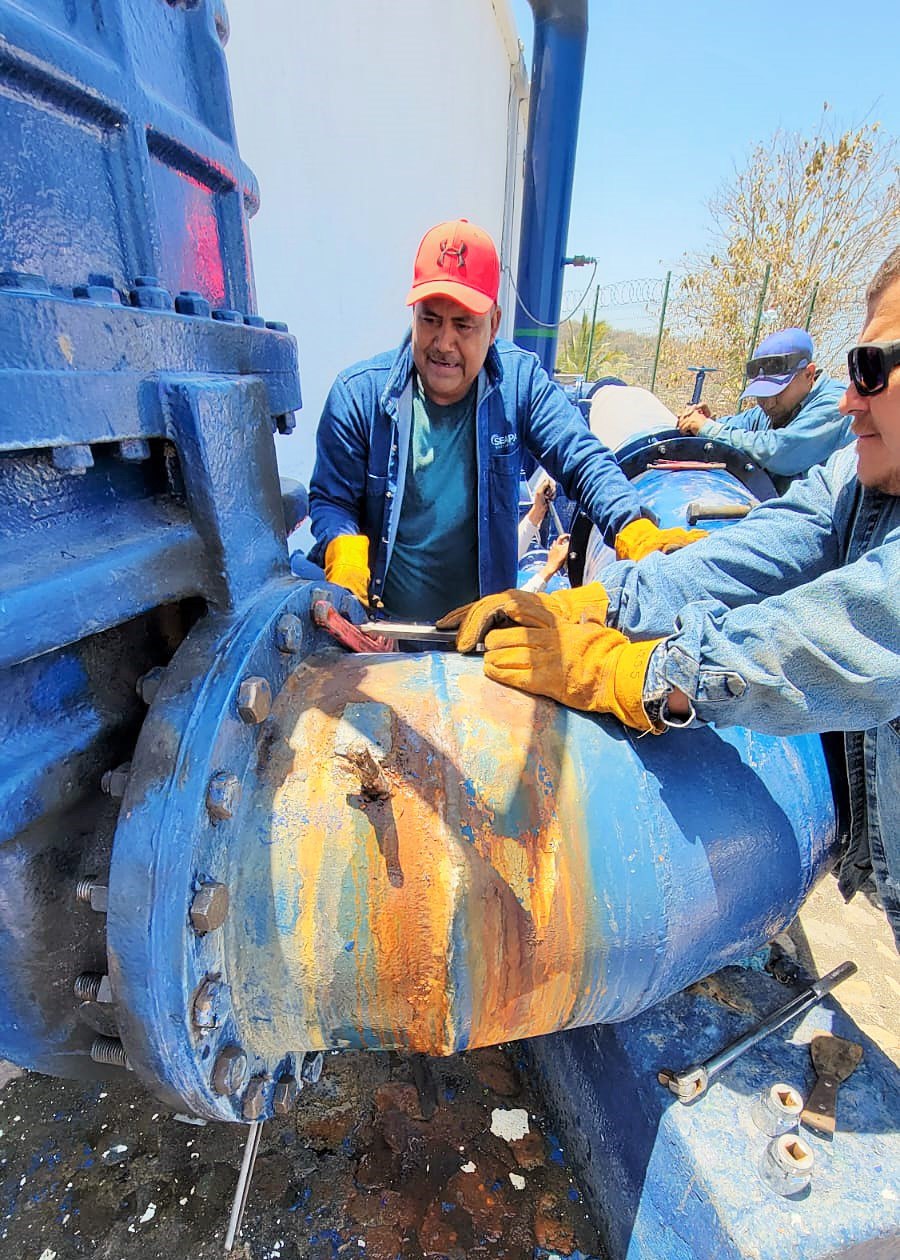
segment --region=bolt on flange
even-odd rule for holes
[[[112,1003],[113,999],[109,977],[105,974],[90,972],[83,972],[77,977],[73,986],[75,996],[84,1001],[92,1001],[102,1003]]]
[[[155,666],[143,674],[137,679],[135,688],[138,695],[148,706],[152,703],[158,691],[166,671],[164,666]]]
[[[131,769],[131,762],[126,762],[112,769],[105,771],[101,778],[101,790],[114,799],[121,799],[125,794]]]
[[[237,707],[240,718],[245,724],[259,724],[267,718],[271,710],[272,696],[270,684],[267,679],[259,676],[249,676],[242,681],[239,688],[237,700]]]
[[[223,1048],[216,1058],[212,1071],[211,1082],[214,1092],[221,1096],[229,1096],[241,1089],[246,1079],[248,1067],[248,1058],[240,1046],[232,1044]]]
[[[123,1043],[117,1038],[106,1036],[99,1036],[93,1039],[91,1047],[91,1057],[93,1061],[103,1064],[119,1067],[129,1071],[133,1070],[127,1056]]]
[[[295,1105],[297,1096],[301,1087],[300,1083],[291,1073],[282,1076],[276,1081],[273,1094],[273,1109],[276,1115],[286,1116],[291,1113]]]
[[[245,1120],[256,1121],[265,1116],[266,1110],[266,1090],[268,1083],[268,1076],[255,1076],[249,1082],[243,1100],[242,1115]]]
[[[201,935],[216,930],[222,926],[228,914],[229,902],[229,891],[227,885],[216,881],[209,881],[202,884],[193,897],[189,913],[192,926],[195,932]]]
[[[226,771],[219,771],[212,776],[207,787],[206,806],[209,817],[214,823],[230,819],[236,810],[241,796],[241,785],[236,775]]]
[[[192,1020],[194,1027],[201,1031],[206,1032],[221,1026],[226,1008],[230,1005],[230,988],[217,976],[208,976],[201,984],[195,995],[192,1006]]]
[[[275,627],[275,643],[278,651],[285,654],[295,654],[301,650],[303,639],[303,626],[301,621],[295,614],[286,613],[277,619]]]

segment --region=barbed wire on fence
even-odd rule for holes
[[[616,374],[629,383],[650,388],[675,411],[690,398],[695,377],[688,367],[696,365],[719,369],[706,380],[703,397],[722,413],[731,413],[739,408],[740,368],[764,336],[792,322],[808,326],[816,345],[816,364],[832,375],[844,375],[846,349],[855,334],[857,311],[847,311],[846,327],[834,323],[833,299],[823,325],[816,326],[818,283],[811,284],[808,292],[790,303],[790,316],[782,310],[775,276],[742,286],[735,296],[739,306],[747,312],[746,345],[727,347],[705,326],[699,303],[677,277],[641,277],[563,292],[562,309],[581,308],[577,318],[560,322],[560,370],[587,379]]]
[[[598,306],[606,309],[619,306],[642,305],[661,302],[665,283],[664,278],[638,278],[596,286]],[[570,305],[575,293],[565,292],[563,300],[563,305]]]

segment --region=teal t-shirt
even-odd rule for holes
[[[385,613],[400,620],[432,622],[451,609],[479,598],[477,520],[477,465],[475,423],[476,382],[461,401],[444,407],[428,399],[416,378],[413,389],[411,434],[405,481],[397,533],[385,579],[383,599]]]

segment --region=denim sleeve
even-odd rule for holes
[[[783,497],[759,505],[744,519],[668,556],[655,552],[639,562],[618,562],[603,569],[600,578],[610,598],[607,622],[633,639],[655,638],[670,633],[679,613],[694,602],[713,600],[727,610],[782,594],[818,577],[840,563],[839,537],[835,527],[835,480],[841,480],[831,465],[814,469],[808,477],[793,484]]]
[[[363,532],[366,477],[368,462],[368,422],[361,414],[343,379],[338,377],[327,397],[317,430],[316,443],[316,460],[311,479],[309,493],[311,529],[316,542],[310,553],[310,558],[320,564],[326,546],[334,538],[343,534],[358,534]]]
[[[568,497],[576,501],[610,543],[627,523],[642,517],[642,505],[640,499],[621,470],[612,453],[590,430],[582,416],[535,360],[526,403],[527,412],[524,418],[524,440],[528,449],[546,471],[561,483]]]
[[[688,695],[698,719],[720,725],[740,725],[764,733],[780,735],[868,729],[895,719],[900,713],[900,538],[875,547],[855,562],[823,574],[800,587],[756,604],[729,609],[703,602],[682,610],[665,644],[661,672],[667,690],[675,686]]]
[[[701,432],[703,437],[720,440],[749,456],[776,476],[796,476],[825,461],[840,447],[853,439],[850,430],[851,417],[841,416],[834,398],[824,398],[817,403],[803,409],[797,417],[784,427],[775,429],[767,427],[758,429],[739,424],[740,416],[730,417],[720,422],[710,421],[703,425]],[[746,413],[750,417],[757,407]]]

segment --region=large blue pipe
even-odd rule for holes
[[[535,20],[528,135],[525,162],[525,180],[517,284],[518,294],[513,338],[522,348],[535,351],[549,375],[554,371],[562,289],[564,256],[568,231],[588,24],[586,0],[530,0]]]

